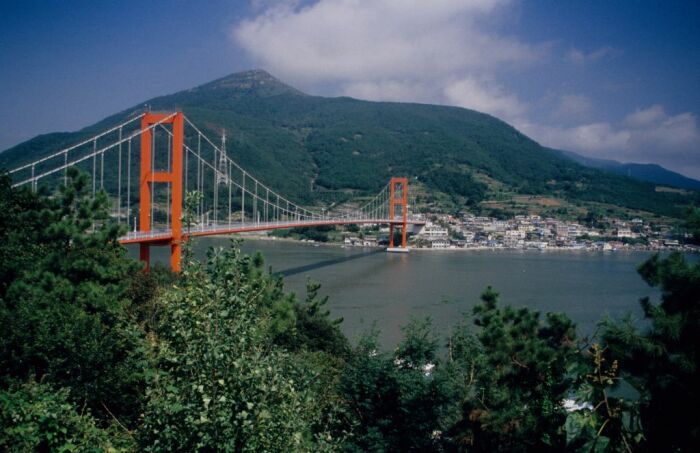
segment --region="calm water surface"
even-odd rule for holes
[[[289,242],[253,240],[244,240],[242,248],[247,253],[261,251],[274,272],[284,274],[286,288],[297,293],[300,298],[305,297],[305,283],[309,277],[322,284],[321,294],[330,296],[328,306],[334,316],[344,318],[343,329],[352,340],[375,323],[381,331],[381,339],[386,348],[392,348],[401,337],[400,327],[414,317],[430,316],[441,336],[446,336],[451,326],[471,312],[482,291],[489,285],[500,293],[502,302],[516,306],[525,306],[545,312],[563,311],[576,321],[583,333],[590,333],[603,315],[618,317],[628,313],[641,317],[638,301],[643,296],[657,296],[657,292],[645,284],[637,274],[636,267],[651,254],[642,252],[619,252],[459,251],[412,251],[408,254],[392,254],[376,249],[345,248]],[[203,238],[198,241],[194,250],[201,256],[209,246],[227,246],[230,240],[223,238]],[[153,260],[166,262],[166,248],[152,248]]]

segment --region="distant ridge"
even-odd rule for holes
[[[581,164],[586,166],[603,170],[626,176],[643,181],[689,190],[700,191],[700,181],[685,176],[667,169],[659,165],[655,164],[623,163],[614,160],[600,159],[587,157],[570,151],[560,151],[563,155]]]
[[[0,153],[0,167],[12,168],[76,142],[94,131],[103,130],[140,111],[147,105],[154,111],[181,110],[207,133],[217,137],[226,128],[229,154],[243,166],[271,186],[303,203],[324,203],[331,196],[340,201],[349,192],[374,193],[392,176],[411,176],[414,187],[427,187],[431,196],[422,202],[443,210],[509,214],[531,212],[546,215],[583,216],[589,210],[611,213],[621,209],[635,216],[643,212],[680,218],[688,205],[700,202],[699,192],[677,193],[656,190],[656,185],[579,164],[561,152],[543,147],[503,121],[486,114],[463,108],[422,104],[363,101],[346,97],[331,98],[308,95],[282,82],[263,70],[251,70],[232,74],[180,92],[147,100],[76,132],[41,135]]]

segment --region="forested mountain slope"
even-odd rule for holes
[[[118,122],[148,106],[154,111],[180,109],[196,124],[215,138],[226,128],[229,154],[245,168],[273,187],[301,202],[318,202],[329,193],[356,191],[369,193],[378,190],[394,175],[408,175],[431,193],[444,193],[452,208],[484,209],[484,202],[520,195],[545,197],[571,204],[601,204],[678,217],[686,206],[698,200],[697,193],[676,193],[657,190],[655,185],[581,165],[533,141],[506,123],[488,115],[462,108],[419,104],[362,101],[346,97],[330,98],[307,95],[279,81],[264,71],[256,70],[234,74],[188,90],[152,99],[103,120],[78,132],[41,135],[0,154],[0,167],[11,168],[49,153]]]

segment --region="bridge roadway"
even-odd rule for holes
[[[318,220],[291,220],[291,221],[231,223],[195,226],[188,229],[183,226],[183,237],[193,237],[219,235],[293,228],[333,225],[368,224],[403,225],[403,220],[398,219],[392,220],[384,218],[382,219],[340,219]],[[170,229],[154,229],[150,231],[132,231],[118,239],[121,244],[143,243],[157,244],[162,243],[168,243],[173,237]],[[425,221],[408,219],[405,224],[423,226]]]

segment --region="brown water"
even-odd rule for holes
[[[344,318],[343,329],[352,340],[375,323],[381,331],[381,339],[386,348],[392,348],[401,336],[400,326],[406,324],[412,316],[430,316],[441,336],[446,336],[450,328],[466,314],[470,314],[484,289],[489,285],[501,294],[501,302],[517,306],[527,306],[542,312],[559,311],[567,313],[579,326],[582,333],[591,333],[603,315],[619,317],[628,312],[641,319],[638,299],[645,296],[657,296],[657,292],[645,284],[636,272],[636,267],[651,254],[642,252],[528,251],[442,251],[414,250],[407,254],[392,254],[376,249],[346,248],[277,241],[245,240],[242,247],[248,253],[261,251],[274,272],[284,274],[286,288],[297,293],[300,299],[305,296],[305,283],[309,277],[322,284],[321,294],[331,296],[328,305],[332,315]],[[210,246],[228,246],[230,240],[222,238],[202,238],[194,248],[199,256]],[[166,261],[165,248],[154,248],[151,253],[155,260]]]

